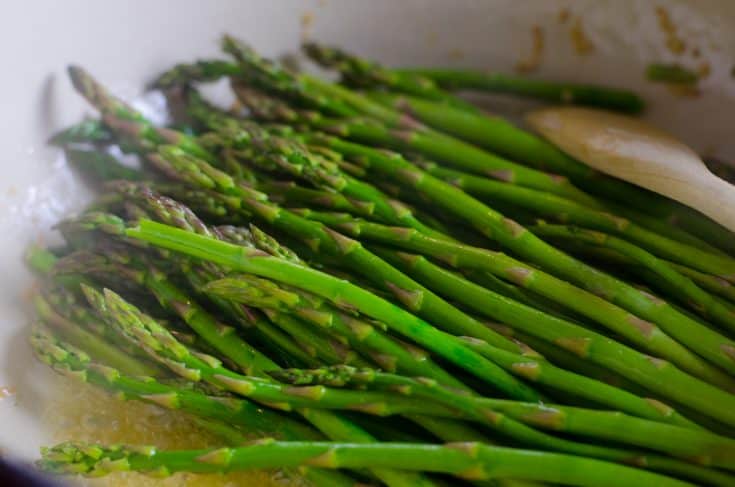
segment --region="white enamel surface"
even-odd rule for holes
[[[296,48],[305,30],[312,38],[336,44],[390,64],[421,65],[463,65],[507,71],[530,52],[532,26],[541,25],[545,34],[545,48],[536,76],[620,85],[637,90],[651,103],[647,116],[702,153],[735,158],[735,145],[731,143],[735,118],[735,83],[728,74],[735,60],[735,1],[657,1],[655,5],[666,5],[686,44],[697,45],[711,65],[712,75],[701,84],[703,95],[697,98],[677,98],[663,87],[645,82],[642,71],[648,62],[674,60],[658,27],[653,2],[625,0],[564,1],[540,0],[401,0],[244,1],[148,0],[103,1],[85,0],[3,2],[3,27],[0,31],[0,58],[5,66],[0,87],[0,138],[4,163],[0,187],[1,255],[3,274],[0,284],[0,386],[14,386],[17,395],[0,400],[0,447],[24,458],[34,458],[44,435],[36,415],[44,403],[44,381],[51,377],[32,360],[24,339],[28,305],[22,300],[32,281],[20,262],[24,247],[38,239],[49,239],[51,224],[81,205],[87,196],[59,160],[58,154],[44,145],[45,139],[54,131],[92,112],[72,91],[63,71],[69,61],[83,65],[116,93],[128,99],[139,97],[144,82],[173,62],[217,54],[217,36],[226,31],[246,39],[266,55],[276,55]],[[595,52],[581,58],[570,44],[569,24],[558,23],[560,7],[568,6],[573,17],[581,16],[585,31],[595,46]],[[491,107],[506,107],[505,100],[495,100]]]

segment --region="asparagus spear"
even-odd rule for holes
[[[67,129],[61,131],[50,138],[49,143],[53,145],[64,146],[81,143],[84,144],[107,144],[113,142],[113,134],[98,120],[88,118],[78,123]]]
[[[224,196],[211,195],[200,192],[188,192],[185,196],[198,198],[197,202],[206,204],[210,209],[214,198],[219,198],[220,202],[234,206],[236,213],[239,208],[246,207],[253,213],[266,219],[270,223],[310,245],[344,257],[358,269],[372,268],[374,276],[387,276],[380,282],[390,282],[393,290],[405,298],[411,298],[410,305],[424,316],[429,316],[453,330],[481,338],[502,347],[511,349],[512,345],[475,321],[460,312],[391,268],[386,266],[359,246],[347,245],[345,239],[334,240],[337,235],[326,232],[321,228],[271,205],[263,204],[265,196],[242,185],[237,185],[227,175],[218,172],[203,161],[191,159],[185,154],[205,154],[204,160],[211,157],[208,152],[182,134],[167,130],[164,134],[166,140],[175,142],[180,152],[171,148],[163,152],[162,157],[153,155],[153,162],[161,170],[178,179],[183,179],[197,187],[208,189],[216,187]],[[94,79],[79,68],[70,69],[76,88],[101,111],[108,114],[120,114],[121,122],[116,125],[117,130],[134,137],[147,136],[151,123],[142,120],[142,116],[109,95]],[[147,137],[142,141],[141,146],[160,144],[163,137],[156,136]],[[416,296],[421,296],[421,301],[415,300]]]
[[[286,439],[318,440],[325,438],[312,428],[281,413],[267,409],[243,399],[208,396],[195,390],[167,385],[148,376],[133,376],[124,373],[118,369],[90,359],[86,353],[54,337],[47,329],[35,327],[31,336],[31,343],[38,357],[57,371],[121,395],[125,399],[139,400],[170,409],[178,409],[207,418],[222,421],[235,427],[261,434],[269,434]]]
[[[267,181],[258,183],[257,189],[269,195],[272,202],[282,205],[285,203],[297,202],[309,206],[313,205],[319,207],[324,207],[340,211],[345,211],[354,214],[369,217],[374,214],[375,203],[367,201],[349,198],[339,193],[325,191],[315,190],[301,186],[292,181]]]
[[[665,237],[641,227],[632,221],[606,212],[589,209],[577,203],[553,195],[502,183],[441,167],[435,164],[429,163],[421,166],[426,172],[452,184],[479,198],[487,198],[493,201],[499,201],[520,206],[546,218],[591,228],[605,232],[612,233],[641,244],[657,255],[714,275],[727,275],[731,273],[730,269],[735,269],[735,261],[728,256],[712,253]]]
[[[401,75],[423,76],[433,81],[442,88],[450,90],[473,90],[508,93],[537,98],[552,102],[584,105],[636,114],[644,109],[644,101],[632,92],[599,86],[562,83],[510,76],[504,74],[467,70],[432,68],[421,68],[411,69],[403,68],[395,70]]]
[[[459,439],[456,435],[457,424],[449,419],[438,419],[431,420],[432,428],[432,432],[441,439],[445,441],[453,441]],[[272,315],[277,312],[272,311],[268,313],[270,318],[278,321],[281,326],[293,333],[294,327],[303,328],[299,322],[290,317],[285,315],[277,317]],[[380,341],[375,337],[371,337],[367,327],[372,325],[362,324],[355,328],[359,333],[358,337],[361,341],[368,342]],[[312,329],[303,334],[305,338],[302,340],[318,347],[320,344],[320,336]],[[353,352],[348,349],[341,352],[344,354],[336,358],[332,357],[326,359],[332,363],[350,363],[347,357]],[[426,421],[416,415],[406,416],[410,420],[419,424],[424,424]],[[511,485],[520,487],[521,483],[517,482],[504,481],[499,484],[510,487]],[[412,351],[413,356],[412,360],[427,360],[422,355]],[[278,243],[274,241],[270,241],[269,247],[274,251],[274,247],[278,247]],[[482,435],[476,435],[472,437],[483,441],[487,441]],[[406,349],[399,349],[398,355],[412,348],[405,345]],[[391,364],[392,360],[387,361],[378,359],[378,363]],[[456,381],[450,381],[456,386],[464,388],[462,384]],[[295,259],[291,256],[285,256],[293,262],[300,262],[297,258]],[[423,368],[423,372],[431,371],[431,367]],[[279,255],[279,252],[270,251],[272,255]],[[390,351],[392,346],[388,346],[383,349]],[[351,317],[351,322],[357,322],[354,317]],[[658,415],[662,412],[657,409],[656,414]],[[332,345],[326,344],[327,348]],[[295,337],[299,333],[294,333]],[[675,416],[671,416],[673,421]],[[285,319],[287,322],[281,321]]]
[[[459,423],[447,419],[439,418],[434,418],[430,420],[432,427],[432,431],[436,436],[445,441],[454,441],[460,438],[467,439],[467,436],[462,437],[455,434]],[[319,341],[319,336],[314,334],[315,330],[312,328],[299,335],[303,341],[314,344]],[[373,325],[363,324],[357,326],[357,322],[354,327],[359,333],[359,337],[364,341],[373,341],[367,338],[372,334],[368,332],[368,327]],[[420,424],[425,424],[428,420],[423,417],[415,415],[405,416],[412,421]],[[327,358],[327,363],[337,364],[346,362],[341,356],[337,358]],[[507,480],[499,483],[498,485],[510,486],[525,485],[516,481],[512,481]],[[385,365],[391,365],[394,360],[377,359],[376,362]],[[471,437],[478,441],[488,441],[482,434],[476,434]],[[464,385],[454,380],[446,381],[464,390]],[[411,358],[416,361],[428,360],[424,357],[414,352],[416,356]],[[432,367],[419,367],[424,372],[432,372]],[[319,321],[316,314],[311,315]],[[351,318],[351,321],[358,322],[355,318]],[[292,325],[298,325],[298,323],[292,323]],[[317,326],[323,326],[322,322]],[[389,350],[392,348],[388,347],[385,349]]]
[[[175,201],[155,193],[145,186],[117,183],[114,188],[142,206],[141,210],[151,212],[160,221],[173,224],[179,227],[205,235],[214,236],[223,240],[252,248],[260,249],[276,256],[298,262],[298,257],[289,249],[280,245],[277,241],[255,226],[248,228],[225,226],[210,228],[203,222],[188,208]],[[238,323],[246,327],[253,328],[261,335],[261,340],[271,347],[287,352],[287,359],[303,363],[315,363],[314,359],[290,337],[256,312],[225,302],[215,300],[215,304]],[[193,288],[198,289],[205,283],[223,275],[221,271],[215,267],[184,261],[180,263],[182,273]],[[172,294],[170,288],[157,291],[155,283],[150,289],[164,304],[174,308],[179,314],[184,313],[183,318],[190,320],[196,318],[192,315],[200,314],[200,320],[207,317],[192,309],[186,311],[176,298],[176,291]],[[236,337],[231,345],[243,344],[242,340]],[[149,271],[154,265],[146,265]],[[222,331],[229,328],[218,326]],[[214,323],[214,317],[207,320]]]
[[[531,184],[533,177],[532,173],[524,172],[522,166],[493,165],[491,160],[483,157],[489,154],[462,143],[440,133],[432,131],[427,137],[425,129],[406,129],[395,132],[379,125],[356,121],[339,123],[338,119],[330,121],[313,113],[303,116],[278,104],[276,108],[263,109],[262,96],[254,95],[252,91],[238,90],[236,85],[235,90],[241,100],[259,115],[290,122],[296,117],[303,123],[332,131],[340,136],[353,137],[362,142],[373,143],[413,150],[424,153],[438,160],[445,160],[472,172],[558,194],[596,208],[600,208],[599,202],[580,192],[563,180],[559,183],[565,188],[560,189],[546,181],[537,180]],[[731,241],[728,231],[692,210],[660,197],[640,191],[635,200],[641,200],[641,204],[636,206],[661,218],[680,223],[695,235],[706,235],[714,242]],[[628,198],[617,195],[618,201],[629,204]]]
[[[208,161],[214,161],[215,157],[207,151],[191,136],[172,130],[155,126],[140,113],[127,104],[112,95],[88,73],[79,66],[69,66],[68,73],[74,87],[87,101],[101,112],[104,123],[111,131],[119,136],[121,135],[124,142],[145,152],[149,151],[162,144],[175,144],[182,149]],[[132,137],[125,138],[125,134],[132,134]]]
[[[253,253],[243,249],[149,221],[142,221],[139,227],[128,230],[128,235],[145,240],[155,245],[179,251],[189,255],[294,286],[324,297],[337,304],[346,303],[367,315],[384,322],[400,333],[406,333],[411,324],[423,322],[402,310],[387,303],[380,298],[350,284],[317,271]],[[600,340],[600,346],[591,347],[591,341],[574,334],[560,341],[554,333],[554,327],[563,322],[529,309],[531,321],[526,322],[530,333],[559,344],[580,355],[622,372],[626,377],[635,374],[635,379],[665,396],[675,397],[679,401],[701,410],[723,422],[732,421],[732,408],[726,405],[731,399],[729,395],[680,371],[666,362],[648,357],[606,339]],[[454,286],[464,281],[446,277],[447,286],[453,288],[453,294],[469,290],[463,284],[460,289]],[[631,361],[618,359],[619,350],[629,353]],[[477,301],[478,307],[487,297],[486,290],[479,288],[483,295]],[[612,346],[611,354],[601,358],[598,353]],[[436,344],[424,343],[428,349],[436,349]],[[441,343],[452,349],[453,343]],[[700,390],[701,394],[690,394],[694,390]],[[524,307],[518,306],[514,308],[523,311]]]
[[[460,394],[424,377],[413,378],[377,371],[373,369],[360,369],[348,366],[333,366],[309,370],[297,369],[283,369],[269,373],[279,381],[299,386],[323,385],[330,387],[366,387],[370,389],[393,391],[403,396],[422,398],[434,401],[473,417],[481,417],[483,408],[487,408],[539,428],[604,439],[654,450],[677,457],[696,458],[702,465],[715,465],[732,470],[735,459],[735,441],[709,432],[689,429],[641,419],[614,412],[550,405],[481,398]]]
[[[663,301],[650,299],[646,294],[621,281],[601,272],[547,244],[516,222],[493,210],[460,190],[437,179],[412,165],[396,154],[390,154],[333,137],[319,136],[326,146],[352,156],[361,157],[364,163],[384,177],[389,177],[432,198],[435,204],[450,211],[458,217],[472,225],[486,236],[529,261],[630,311],[640,317],[656,324],[665,332],[708,360],[728,371],[735,371],[735,345],[717,333],[682,314]],[[696,330],[696,340],[691,339],[692,330]]]
[[[654,272],[657,278],[667,283],[667,288],[676,293],[680,299],[687,303],[697,312],[723,326],[735,332],[735,319],[733,318],[735,310],[723,304],[698,286],[667,263],[653,255],[644,249],[619,238],[597,231],[559,225],[542,224],[530,228],[533,232],[543,238],[548,237],[552,239],[568,239],[579,240],[590,245],[609,248],[633,260],[634,265],[642,266]]]
[[[488,446],[480,443],[451,443],[443,446],[405,443],[384,443],[373,445],[308,442],[278,442],[271,439],[263,439],[245,447],[202,450],[159,451],[154,447],[104,447],[100,445],[65,443],[42,451],[43,458],[38,464],[41,469],[49,472],[98,476],[114,471],[133,470],[163,476],[179,471],[202,472],[218,472],[256,468],[284,468],[304,465],[323,468],[359,468],[375,466],[408,470],[447,473],[464,479],[479,480],[495,478],[518,478],[581,486],[614,487],[633,485],[656,485],[662,487],[684,487],[692,484],[668,477],[602,461],[568,455]]]
[[[237,335],[235,329],[220,322],[181,289],[176,286],[159,270],[149,261],[137,261],[141,258],[121,253],[93,254],[87,251],[79,251],[61,259],[56,268],[61,272],[91,272],[118,275],[124,271],[132,276],[134,281],[146,287],[156,298],[163,307],[176,314],[212,347],[236,364],[240,369],[249,373],[255,373],[266,370],[273,362]]]
[[[314,296],[292,288],[284,288],[273,282],[245,275],[234,278],[225,279],[211,283],[205,288],[207,292],[223,298],[239,301],[252,306],[292,313],[316,326],[332,331],[341,337],[345,337],[353,348],[362,352],[369,356],[385,370],[393,371],[398,370],[410,374],[430,377],[444,384],[461,389],[467,389],[464,385],[440,367],[422,350],[398,342],[384,334],[379,328],[384,325],[380,323],[371,323],[358,316],[354,316],[321,302]]]
[[[141,313],[110,291],[105,291],[104,296],[85,286],[84,290],[91,302],[113,326],[118,326],[126,336],[143,347],[154,358],[190,380],[204,380],[236,393],[289,410],[293,407],[313,405],[330,408],[353,408],[374,414],[391,414],[391,410],[412,412],[415,408],[423,412],[432,408],[426,404],[415,405],[392,397],[389,402],[379,394],[364,393],[350,394],[345,391],[322,389],[288,389],[260,379],[238,375],[222,367],[216,359],[202,354],[193,355],[175,339],[149,317]],[[492,419],[491,423],[510,433],[530,441],[550,446],[562,447],[572,451],[580,451],[591,454],[621,458],[630,454],[623,451],[617,454],[613,450],[572,443],[544,436],[511,421],[504,421],[498,424]]]
[[[721,421],[728,422],[725,418],[729,413],[721,409],[718,413],[709,401],[732,400],[731,394],[696,378],[682,371],[669,362],[646,355],[604,336],[519,304],[508,301],[506,306],[490,311],[486,303],[495,299],[494,293],[461,278],[431,263],[421,256],[380,250],[379,255],[399,265],[403,262],[404,268],[445,295],[457,299],[462,295],[475,311],[497,319],[503,313],[501,320],[509,324],[512,318],[514,326],[529,334],[561,347],[585,359],[599,364],[625,376],[660,396],[691,407]],[[686,388],[681,388],[674,383],[689,384]],[[694,389],[701,390],[696,394],[691,394]],[[700,400],[705,396],[710,396],[708,400]]]
[[[128,185],[129,194],[141,196],[148,209],[153,211],[159,218],[169,221],[175,221],[178,225],[201,234],[212,235],[211,231],[187,209],[173,202],[142,191],[136,191]],[[298,412],[332,439],[365,442],[375,441],[370,435],[337,416],[325,412],[302,409]],[[241,339],[235,340],[230,339],[230,347],[220,350],[236,354],[226,357],[236,362],[244,363],[245,356],[238,350],[238,346],[247,352],[252,352],[256,362],[269,368],[276,367],[275,363],[255,350]],[[419,476],[384,470],[374,470],[375,474],[389,485],[402,486],[419,484],[429,486],[434,484]],[[266,235],[256,230],[247,234],[250,239],[251,248],[265,249],[280,257],[286,256],[293,261],[293,256],[280,247],[274,248],[274,241]],[[206,314],[195,314],[188,317],[198,319],[198,326],[203,327],[207,333],[211,333],[212,321]],[[99,295],[88,287],[85,292],[90,299],[96,298],[97,310],[103,310]],[[108,224],[106,228],[117,234],[117,224]],[[159,327],[158,332],[165,336],[165,331]],[[238,232],[240,239],[246,235],[242,232]],[[174,371],[181,374],[181,368]],[[127,310],[135,311],[134,307]],[[98,218],[97,222],[105,220]],[[228,234],[232,236],[231,230]]]
[[[265,313],[271,321],[292,335],[302,346],[314,349],[314,353],[323,363],[338,364],[366,364],[370,363],[338,340],[321,333],[321,330],[317,330],[298,319],[285,313],[269,309],[265,309]]]
[[[185,411],[194,415],[194,419],[205,419],[219,422],[219,434],[224,433],[231,437],[242,438],[242,431],[264,435],[271,435],[284,440],[316,441],[323,440],[323,436],[315,430],[283,414],[260,407],[250,402],[239,399],[208,396],[194,390],[188,390],[162,384],[151,377],[144,376],[135,378],[123,374],[114,368],[91,361],[85,353],[57,339],[42,327],[35,327],[31,336],[31,343],[38,358],[60,373],[105,389],[127,400],[138,400],[165,408]],[[309,481],[326,481],[329,485],[348,486],[355,482],[345,475],[311,469],[300,470]]]
[[[526,167],[487,152],[444,134],[424,128],[392,128],[370,119],[349,118],[351,119],[330,118],[315,112],[302,112],[291,109],[284,103],[235,83],[233,87],[240,101],[251,109],[255,115],[262,119],[292,123],[296,122],[343,137],[366,143],[418,152],[434,159],[441,160],[466,170],[504,181],[557,194],[593,207],[600,207],[599,203],[593,198],[571,185],[566,178],[549,174]]]
[[[673,213],[676,203],[620,180],[608,176],[571,158],[549,143],[499,117],[482,114],[474,114],[410,96],[398,96],[383,92],[371,93],[372,99],[410,114],[430,126],[507,157],[538,169],[568,176],[573,183],[588,192],[622,204],[614,209],[647,228],[688,244],[711,251],[712,247],[704,241],[674,227],[669,221],[661,221],[663,214],[659,210],[657,219],[650,216],[651,200],[657,200],[655,208],[669,204]],[[714,230],[708,235],[713,238],[721,238],[727,234],[725,229]]]
[[[194,354],[174,338],[167,330],[154,320],[108,289],[102,294],[90,287],[83,285],[83,290],[91,304],[110,325],[120,330],[132,343],[136,343],[152,358],[187,380],[195,382],[204,381],[236,394],[248,396],[257,394],[262,401],[273,407],[290,410],[293,403],[298,407],[297,411],[332,440],[352,439],[352,441],[369,443],[375,441],[373,437],[353,424],[329,412],[307,410],[310,400],[305,398],[298,399],[271,381],[255,377],[242,376],[224,368],[219,360],[214,357],[199,353]],[[433,482],[423,476],[374,467],[371,471],[388,485],[400,487],[415,485],[434,486]],[[360,402],[360,398],[346,397],[337,397],[336,401],[341,407],[346,403],[355,404]],[[247,384],[255,385],[257,390],[248,391]],[[274,362],[272,368],[278,368]]]
[[[471,113],[479,113],[480,111],[477,107],[437,87],[433,81],[426,77],[409,75],[404,75],[386,68],[374,62],[358,57],[338,48],[327,46],[313,42],[306,42],[301,46],[307,56],[322,66],[336,69],[342,76],[343,83],[363,88],[381,87],[431,100],[435,102]]]
[[[95,149],[85,149],[67,148],[65,151],[66,158],[72,166],[76,168],[91,179],[95,183],[116,179],[131,180],[139,180],[143,178],[143,173],[139,170],[122,165],[117,159],[110,155]]]
[[[483,370],[472,368],[471,372],[478,374],[495,385],[502,388],[512,394],[520,394],[525,397],[533,396],[533,393],[526,387],[490,362],[473,352],[470,352],[471,357],[464,357],[459,365],[466,368],[472,367],[470,361],[476,361],[479,367],[484,367]],[[426,332],[420,340],[430,340],[430,336],[442,337],[449,336],[429,326],[425,327]],[[443,348],[440,344],[432,342],[432,350],[437,351]],[[454,347],[454,352],[446,350],[442,353],[459,353],[462,347]],[[422,335],[413,330],[414,336],[410,337],[414,339]],[[455,356],[458,361],[461,354]],[[290,229],[290,225],[283,229],[285,230]]]
[[[223,50],[234,57],[240,69],[238,75],[247,79],[252,84],[271,87],[302,103],[315,109],[319,109],[336,116],[353,116],[360,113],[348,103],[323,92],[323,88],[328,84],[312,76],[302,75],[298,76],[285,70],[272,61],[260,57],[253,49],[231,36],[224,35],[221,42]]]
[[[152,325],[150,321],[144,324],[147,325],[148,332],[154,332],[155,336],[150,334],[146,334],[145,330],[140,328],[133,332],[136,336],[135,340],[144,340],[147,344],[148,347],[157,347],[162,345],[162,348],[158,350],[159,354],[162,350],[166,350],[182,362],[178,365],[180,373],[181,367],[190,367],[188,372],[192,372],[196,369],[191,368],[192,364],[195,368],[198,364],[195,356],[193,360],[186,358],[184,349],[180,349],[176,346],[177,344],[171,335],[167,336],[163,330]],[[234,386],[235,382],[226,380],[221,374],[224,373],[225,369],[220,370],[221,375],[214,375],[215,382],[217,382],[228,387],[238,389],[239,393],[241,394],[246,393],[238,387]],[[208,359],[202,356],[199,363],[200,371],[203,372],[207,366],[211,367],[216,370],[219,369],[213,361],[211,357]],[[111,311],[114,303],[109,299],[110,297],[109,293],[106,293],[106,304],[111,305]],[[102,374],[111,377],[115,377],[110,370],[103,370]],[[323,394],[320,400],[324,401],[327,397],[327,394]],[[262,385],[257,383],[253,383],[256,388]],[[293,393],[300,397],[302,396],[294,390]],[[174,399],[169,394],[167,399],[170,400]],[[165,362],[172,359],[163,357]],[[254,390],[245,394],[248,395],[253,394]],[[278,396],[271,396],[271,400]],[[88,288],[86,292],[91,292]],[[123,311],[119,309],[115,309],[118,311]],[[127,311],[132,312],[129,308]],[[157,340],[159,343],[155,344]]]
[[[534,399],[537,397],[535,393],[488,360],[463,346],[446,340],[450,335],[437,329],[420,319],[369,293],[365,293],[372,298],[379,300],[381,309],[366,314],[381,321],[385,321],[388,326],[431,351],[463,368],[479,378],[491,384],[502,388],[513,397],[522,397]],[[362,247],[350,245],[350,255],[355,253]],[[313,270],[299,266],[295,266],[309,272]],[[197,236],[188,232],[183,232],[193,237]],[[414,300],[417,296],[405,296]],[[321,294],[311,289],[307,289],[317,294]],[[245,252],[249,249],[240,248]],[[256,253],[262,256],[262,251]],[[391,318],[384,320],[384,316]],[[427,297],[422,295],[422,300]],[[408,325],[413,322],[413,326]]]
[[[189,97],[188,105],[190,114],[216,132],[203,137],[208,147],[229,148],[240,159],[255,165],[261,170],[286,172],[288,175],[308,181],[318,187],[325,188],[342,193],[349,197],[373,205],[373,211],[379,216],[392,223],[413,227],[438,237],[442,235],[415,219],[409,209],[390,199],[375,187],[352,177],[342,171],[336,164],[317,153],[313,153],[296,141],[272,135],[254,123],[239,121],[215,112],[203,103],[199,97],[192,93]]]
[[[435,80],[419,71],[395,70],[387,69],[374,62],[363,59],[339,49],[324,46],[311,42],[303,45],[304,50],[309,57],[323,66],[337,69],[348,84],[366,88],[378,86],[423,98],[474,114],[481,113],[477,108],[439,88]],[[643,101],[632,93],[601,87],[562,84],[498,75],[491,75],[479,73],[454,72],[450,75],[448,70],[428,70],[429,74],[438,72],[444,75],[441,79],[448,87],[456,89],[468,88],[505,92],[569,103],[577,103],[636,112],[643,108]],[[465,83],[459,87],[452,83]]]
[[[487,438],[482,435],[477,433],[471,436],[457,434],[458,428],[464,432],[460,422],[442,418],[432,418],[423,416],[411,415],[406,417],[411,421],[421,425],[426,425],[427,421],[431,426],[431,432],[440,439],[444,441],[456,441],[460,439],[465,440],[471,438],[477,441],[488,442]],[[315,332],[313,326],[310,330],[304,330],[303,334],[299,335],[304,342],[315,344],[319,341],[319,337]],[[493,483],[495,485],[509,487],[530,487],[530,483],[514,480],[504,480]],[[335,358],[326,358],[327,362],[332,364],[345,363],[343,356]],[[291,318],[290,317],[283,315],[287,318]]]
[[[724,279],[697,271],[687,267],[669,261],[668,264],[681,274],[686,276],[693,281],[700,287],[712,293],[727,299],[729,303],[735,303],[735,285]]]
[[[194,63],[186,64],[178,64],[161,74],[150,83],[148,87],[160,89],[170,89],[181,85],[185,85],[195,82],[212,82],[227,76],[239,76],[241,72],[240,67],[235,63],[227,61],[214,59],[216,60],[201,60]]]
[[[361,411],[369,414],[384,415],[417,411],[434,415],[450,415],[440,406],[417,403],[377,392],[366,392],[319,388],[311,390],[307,389],[290,388],[260,377],[242,375],[224,367],[221,362],[214,357],[190,351],[151,318],[109,290],[100,293],[85,286],[85,293],[111,326],[119,327],[128,339],[142,346],[150,356],[186,379],[196,382],[202,381],[210,383],[230,392],[285,411],[301,408],[349,410]]]
[[[104,361],[130,375],[150,376],[155,375],[160,371],[155,366],[123,353],[118,347],[110,343],[99,336],[86,330],[55,311],[46,299],[38,293],[33,300],[36,311],[43,322],[54,329],[66,339],[78,347],[82,348],[96,358]]]
[[[577,396],[588,398],[599,404],[604,404],[614,408],[629,412],[638,416],[688,427],[693,427],[692,423],[679,415],[671,408],[657,401],[650,399],[643,399],[616,388],[556,367],[540,359],[530,350],[521,355],[515,354],[498,349],[480,340],[462,337],[462,341],[465,345],[486,356],[509,372],[527,380],[550,386]],[[212,291],[220,292],[234,300],[249,299],[245,290],[246,283],[235,279],[225,279],[209,286]],[[424,370],[422,375],[437,378]],[[407,370],[416,370],[416,367],[411,367]]]
[[[329,225],[337,230],[353,237],[377,241],[427,255],[458,268],[468,268],[486,271],[496,276],[545,296],[606,327],[643,349],[659,357],[665,358],[686,369],[707,370],[705,362],[665,334],[655,324],[644,321],[621,308],[595,295],[504,254],[448,241],[440,241],[406,228],[390,227],[353,218],[343,214],[327,214],[303,209],[300,214]],[[647,332],[641,335],[641,327],[647,327]],[[467,298],[458,301],[468,305]]]

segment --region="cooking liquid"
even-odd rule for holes
[[[97,442],[103,444],[153,445],[161,449],[192,449],[221,446],[224,442],[193,423],[185,412],[168,410],[138,401],[123,401],[94,386],[58,375],[56,382],[55,398],[47,404],[42,419],[45,425],[52,434],[54,442],[71,441]],[[77,478],[72,484],[99,487],[226,487],[247,486],[270,487],[299,484],[278,471],[262,470],[253,470],[226,474],[195,474],[182,472],[163,479],[149,477],[135,472],[119,472],[95,479]]]

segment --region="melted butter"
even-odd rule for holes
[[[58,377],[58,390],[54,393],[55,399],[46,406],[42,419],[56,442],[72,440],[95,442],[106,444],[129,444],[154,445],[161,449],[185,449],[221,446],[222,442],[208,432],[193,424],[185,413],[166,410],[136,401],[120,401],[111,395],[92,386],[63,377]],[[288,483],[279,472],[267,471],[247,471],[223,475],[217,474],[205,475],[201,474],[179,473],[164,479],[157,479],[133,472],[122,472],[95,479],[76,478],[76,485],[95,487],[228,487],[245,486],[282,487]]]

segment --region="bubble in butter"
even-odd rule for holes
[[[109,394],[90,385],[58,376],[54,400],[47,405],[43,414],[44,424],[52,434],[55,442],[72,440],[95,442],[106,444],[133,444],[154,445],[162,449],[177,449],[202,448],[221,445],[217,438],[193,424],[184,412],[164,410],[155,406],[136,401],[122,401]],[[282,472],[261,470],[257,471],[234,472],[226,475],[178,473],[164,479],[153,478],[134,472],[121,472],[94,479],[76,478],[72,485],[96,487],[220,487],[250,486],[268,487],[303,484],[286,478]]]

